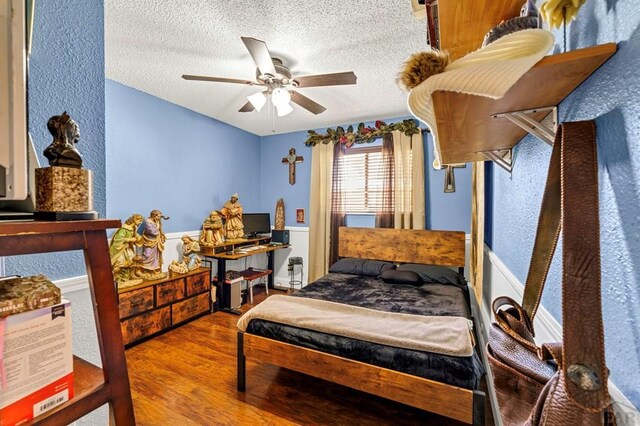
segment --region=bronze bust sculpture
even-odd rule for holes
[[[56,166],[78,168],[82,168],[82,158],[75,146],[79,139],[80,135],[77,123],[65,112],[60,115],[51,117],[47,123],[47,127],[54,139],[50,145],[44,150],[43,154],[49,161],[49,166]]]

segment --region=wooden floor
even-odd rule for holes
[[[460,423],[397,403],[281,368],[249,361],[247,365],[247,391],[243,393],[236,390],[236,324],[239,317],[218,311],[126,350],[126,354],[137,424],[182,426],[187,425],[382,425],[417,424],[456,425]],[[264,292],[255,295],[255,303],[264,300]],[[242,312],[251,306],[243,305]]]

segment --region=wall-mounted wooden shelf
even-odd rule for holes
[[[438,1],[438,12],[440,43],[441,49],[449,51],[452,61],[480,48],[485,35],[489,30],[502,21],[518,16],[525,0],[458,0],[454,1]]]
[[[438,132],[441,161],[443,165],[488,160],[481,152],[510,149],[515,146],[527,133],[504,118],[493,118],[492,115],[502,113],[557,105],[615,53],[617,48],[616,43],[610,43],[545,57],[530,70],[500,99],[495,99],[446,91],[433,92],[433,100]],[[532,115],[533,119],[541,120],[547,112]]]

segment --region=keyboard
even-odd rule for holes
[[[241,247],[240,250],[242,250],[246,252],[250,252],[258,250],[261,250],[266,248],[267,247],[263,245],[260,245],[256,246],[249,246]]]

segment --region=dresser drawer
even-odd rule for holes
[[[180,279],[178,280],[169,282],[156,285],[156,306],[161,306],[166,304],[172,302],[183,299],[185,296],[185,286],[184,279]]]
[[[210,274],[207,272],[193,275],[186,277],[186,283],[187,297],[191,296],[195,294],[202,293],[210,289]]]
[[[172,310],[173,324],[176,324],[203,313],[210,311],[210,297],[209,293],[204,293],[200,295],[177,303],[171,306]]]
[[[135,314],[149,310],[153,308],[153,297],[154,293],[152,286],[119,294],[119,313],[121,319]]]
[[[158,309],[121,321],[121,327],[124,343],[125,345],[151,335],[164,329],[170,327],[171,323],[170,310],[170,306]]]

